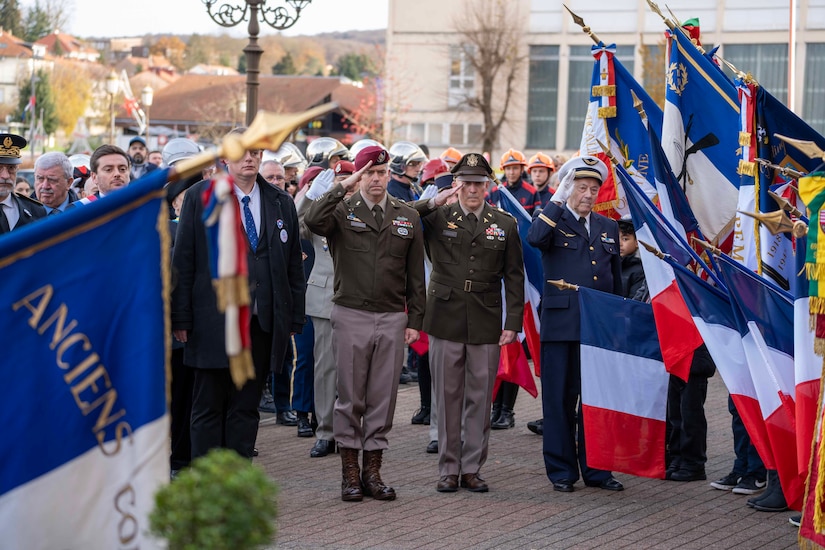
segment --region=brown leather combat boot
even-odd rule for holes
[[[380,476],[380,470],[382,463],[383,450],[367,451],[365,450],[363,454],[363,470],[361,474],[361,478],[364,494],[378,500],[393,500],[397,497],[394,489],[385,485]]]
[[[341,497],[343,501],[363,501],[363,495],[361,487],[360,474],[358,459],[359,449],[340,448],[340,452],[342,460],[342,484]]]

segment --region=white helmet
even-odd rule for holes
[[[175,138],[168,141],[162,151],[162,157],[164,165],[171,167],[176,163],[180,161],[198,154],[201,150],[199,146],[193,140],[186,138]]]
[[[389,162],[390,171],[396,174],[401,175],[405,173],[407,164],[412,161],[418,161],[423,163],[428,160],[426,155],[417,144],[407,141],[400,141],[393,144],[389,150],[390,158],[390,164]]]
[[[306,152],[306,156],[309,166],[321,166],[327,169],[330,158],[336,156],[340,156],[347,160],[349,151],[341,142],[336,139],[328,137],[322,137],[312,141],[307,147]]]
[[[379,146],[386,149],[381,143],[375,140],[366,138],[355,142],[350,147],[349,152],[350,158],[354,161],[358,153],[363,149],[370,146]]]
[[[298,168],[300,170],[306,166],[306,160],[304,156],[296,145],[290,142],[284,142],[274,154],[274,158],[280,162],[285,168],[294,167]]]

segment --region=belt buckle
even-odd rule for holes
[[[465,280],[464,283],[464,291],[467,292],[472,292],[472,281],[470,280]]]

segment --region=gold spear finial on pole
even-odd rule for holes
[[[242,158],[245,152],[250,149],[262,149],[277,150],[293,131],[310,121],[337,108],[337,103],[328,103],[300,113],[280,114],[275,114],[263,111],[259,111],[249,128],[242,134],[227,134],[218,147],[179,162],[169,171],[169,181],[176,181],[194,175],[220,158],[225,158],[236,161]]]
[[[596,140],[600,147],[608,158],[610,159],[611,163],[615,165],[619,165],[620,163],[619,159],[613,154],[609,147],[597,138]]]
[[[647,0],[648,5],[653,12],[660,16],[666,25],[669,29],[674,30],[678,27],[669,19],[664,15],[657,4],[651,0]]]
[[[563,4],[564,8],[569,12],[575,24],[579,25],[582,29],[596,44],[600,44],[601,40],[592,31],[590,27],[586,25],[584,20],[579,16],[570,10],[570,9],[567,5]]]
[[[700,245],[707,251],[716,255],[720,255],[723,254],[723,251],[709,242],[698,238],[694,236],[691,236],[691,241]]]
[[[742,214],[758,220],[764,226],[774,235],[781,233],[791,233],[798,238],[807,234],[807,224],[801,221],[793,222],[784,210],[776,210],[769,213],[757,212],[736,211]]]
[[[549,278],[546,282],[556,287],[560,290],[569,290],[578,291],[579,286],[574,284],[568,283],[562,279],[556,280],[549,280]]]
[[[788,176],[794,179],[798,179],[806,175],[805,173],[796,170],[787,166],[783,166],[777,165],[765,159],[759,158],[755,158],[756,162],[765,167],[774,169],[779,171],[782,176],[788,177]]]
[[[779,139],[793,146],[800,151],[807,155],[812,159],[817,158],[821,159],[825,162],[825,152],[821,149],[812,141],[795,139],[779,134],[773,134]]]
[[[774,199],[780,209],[789,213],[797,217],[801,217],[805,214],[793,205],[786,199],[778,195],[772,191],[768,191],[769,195]]]
[[[640,240],[638,242],[643,245],[644,248],[649,252],[661,259],[665,259],[665,254],[653,246],[644,241]]]
[[[634,107],[639,114],[643,122],[647,122],[647,116],[644,107],[643,103],[640,98],[636,95],[635,91],[631,89],[631,93]]]

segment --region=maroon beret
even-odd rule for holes
[[[313,166],[306,169],[306,170],[301,177],[299,183],[299,189],[303,188],[314,180],[324,169],[319,166]]]
[[[389,154],[382,146],[370,146],[359,151],[355,159],[355,169],[358,170],[362,169],[370,161],[372,161],[372,166],[387,164],[389,161]]]
[[[336,176],[341,175],[352,175],[355,171],[355,165],[351,162],[347,160],[341,160],[336,163],[334,168],[334,172]]]

